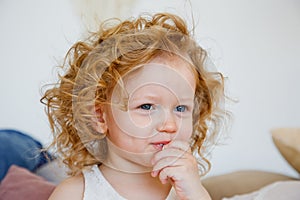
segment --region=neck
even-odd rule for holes
[[[153,198],[153,195],[157,195],[157,199],[164,199],[168,194],[171,188],[171,184],[161,184],[160,180],[157,177],[153,178],[150,172],[138,173],[130,173],[114,169],[102,164],[100,167],[101,172],[108,181],[119,194],[126,198],[135,199],[129,195],[134,194],[135,197],[143,197],[148,196]]]
[[[100,165],[100,169],[104,176],[112,177],[116,177],[116,179],[126,180],[126,184],[130,184],[130,183],[134,184],[135,183],[139,184],[142,182],[156,182],[160,181],[156,178],[154,178],[151,176],[151,172],[147,171],[143,172],[132,172],[124,170],[120,170],[118,169],[105,164]]]

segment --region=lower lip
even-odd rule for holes
[[[163,148],[163,146],[158,144],[152,144],[155,149],[161,151]]]
[[[168,141],[163,141],[165,142],[152,143],[152,145],[155,149],[160,151],[164,149],[162,148],[169,143],[171,142]],[[161,145],[162,144],[164,145]]]

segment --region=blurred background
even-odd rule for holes
[[[300,85],[299,81],[300,67],[300,0],[229,0],[225,1],[217,0],[151,0],[54,0],[50,1],[32,0],[23,1],[15,0],[0,0],[0,56],[1,60],[0,73],[0,128],[11,128],[25,131],[45,145],[51,141],[51,133],[44,110],[44,106],[39,102],[42,88],[45,84],[56,81],[57,66],[62,63],[63,57],[71,45],[80,38],[84,38],[86,30],[92,30],[99,21],[112,17],[116,17],[124,19],[145,12],[153,13],[163,11],[178,14],[190,22],[194,21],[195,29],[195,38],[208,52],[217,69],[227,77],[227,94],[239,102],[226,106],[233,114],[233,120],[229,130],[229,137],[222,141],[223,145],[216,146],[209,155],[212,163],[212,169],[209,175],[222,174],[236,170],[253,169],[271,171],[293,176],[297,176],[296,172],[287,164],[273,144],[270,131],[276,128],[285,127],[300,127]]]

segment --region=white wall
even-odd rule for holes
[[[46,116],[44,113],[44,108],[39,101],[41,97],[40,91],[42,86],[54,79],[55,75],[54,67],[60,62],[63,56],[73,41],[78,38],[79,32],[78,26],[79,22],[77,17],[73,13],[68,1],[58,1],[60,0],[48,1],[30,0],[26,1],[10,0],[5,0],[0,2],[0,24],[1,28],[0,35],[0,54],[1,58],[0,87],[1,97],[0,102],[0,128],[16,128],[30,133],[38,139],[44,142],[48,141],[50,133]]]
[[[295,0],[266,0],[262,1],[230,0],[225,1],[207,0],[191,0],[196,26],[197,40],[208,49],[218,69],[228,76],[228,91],[231,97],[237,98],[240,102],[230,108],[235,116],[230,133],[230,138],[225,141],[226,145],[216,147],[211,156],[213,167],[210,175],[228,172],[239,169],[256,169],[279,172],[289,175],[296,176],[296,172],[290,168],[273,145],[270,134],[270,129],[278,127],[300,127],[300,85],[297,78],[300,73],[300,2]],[[56,79],[54,67],[59,63],[72,43],[81,36],[83,28],[79,16],[81,7],[71,5],[72,1],[64,1],[54,0],[50,1],[30,0],[25,1],[9,0],[1,0],[0,5],[0,54],[1,58],[0,87],[0,128],[16,128],[27,132],[44,143],[48,143],[51,138],[47,120],[43,110],[43,106],[39,103],[41,86]],[[126,8],[125,14],[130,15],[145,11],[166,11],[179,13],[190,19],[191,17],[189,4],[182,1],[140,0],[126,0],[134,4]]]

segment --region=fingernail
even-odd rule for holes
[[[152,171],[151,174],[152,177],[155,177],[155,171]]]
[[[160,183],[164,184],[168,183],[168,180],[164,179],[160,181],[162,182]]]

